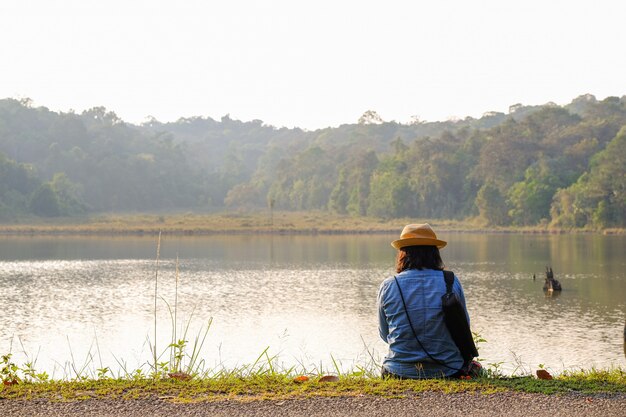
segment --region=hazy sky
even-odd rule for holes
[[[234,0],[211,1],[57,0],[0,0],[0,97],[28,97],[53,110],[83,109],[103,105],[130,122],[141,122],[149,114],[164,122],[195,115],[219,118],[227,113],[239,120],[259,119],[276,126],[315,128],[355,122],[365,110],[374,109],[386,120],[408,121],[412,114],[429,121],[468,116],[478,117],[487,110],[507,111],[510,104],[566,103],[585,92],[601,97],[626,95],[626,1],[488,0],[369,1],[361,0],[272,1]]]

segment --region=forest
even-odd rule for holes
[[[95,107],[83,112],[55,112],[43,107],[35,107],[30,99],[0,99],[0,222],[9,223],[35,218],[87,216],[94,213],[162,212],[191,211],[200,213],[267,208],[292,211],[321,210],[350,215],[382,218],[455,219],[475,219],[492,226],[547,226],[561,228],[626,228],[626,96],[598,100],[592,95],[582,95],[563,107],[552,103],[534,106],[512,105],[507,113],[489,112],[480,117],[434,122],[415,120],[408,124],[382,120],[375,111],[368,111],[355,123],[315,130],[271,126],[259,120],[243,122],[226,115],[219,120],[197,116],[166,123],[150,118],[140,125],[128,123],[106,108]]]

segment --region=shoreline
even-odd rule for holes
[[[399,398],[409,394],[428,392],[489,394],[507,392],[519,392],[529,394],[558,395],[568,394],[589,395],[614,395],[626,397],[626,375],[620,367],[610,370],[583,370],[569,374],[557,375],[549,379],[536,377],[529,374],[522,376],[483,376],[467,380],[457,379],[387,379],[376,376],[359,376],[343,375],[339,376],[306,374],[272,373],[246,375],[225,373],[217,376],[196,377],[183,373],[176,373],[169,377],[111,377],[38,381],[30,380],[0,384],[0,400],[31,400],[40,399],[69,401],[87,399],[132,398],[143,398],[155,395],[166,395],[182,399],[195,399],[199,401],[252,400],[281,400],[312,396],[335,396],[339,393],[346,396],[375,396]]]
[[[170,214],[166,215],[152,214],[110,214],[85,218],[65,218],[43,221],[39,219],[13,223],[0,223],[0,236],[153,236],[159,234],[181,236],[236,235],[252,234],[257,235],[397,235],[404,225],[411,223],[430,223],[437,232],[452,233],[556,235],[570,234],[626,235],[626,229],[612,228],[602,230],[582,229],[566,229],[550,228],[544,225],[528,227],[493,227],[470,221],[407,218],[386,220],[372,218],[343,216],[322,212],[279,212],[270,217],[265,213]]]
[[[27,228],[23,229],[8,229],[0,230],[0,237],[21,236],[49,236],[53,237],[74,236],[94,236],[112,237],[135,236],[156,236],[160,233],[165,236],[202,236],[247,235],[300,236],[312,236],[321,235],[325,236],[368,235],[396,235],[399,230],[363,230],[351,229],[341,230],[307,229],[285,229],[273,230],[253,229],[249,230],[233,229],[214,230],[210,229],[189,230],[185,229],[141,229],[120,231],[103,229],[99,230],[72,230],[53,228]],[[480,229],[471,230],[463,229],[440,229],[436,232],[442,233],[477,234],[510,234],[533,235],[583,235],[624,236],[626,232],[614,232],[592,231],[585,230],[577,231],[549,230],[520,230]]]
[[[454,379],[431,379],[415,380],[385,379],[375,376],[344,374],[334,377],[327,374],[276,372],[271,367],[250,373],[251,369],[243,368],[238,372],[221,371],[216,376],[183,378],[181,373],[152,378],[129,376],[125,378],[78,378],[64,381],[22,382],[15,384],[0,384],[0,415],[55,416],[119,416],[136,417],[148,415],[161,416],[233,415],[268,416],[332,416],[339,415],[412,417],[418,415],[435,417],[452,416],[490,416],[497,415],[554,417],[559,416],[591,417],[626,415],[626,374],[621,368],[584,370],[558,375],[551,379],[532,376],[502,377],[494,374],[468,380]]]

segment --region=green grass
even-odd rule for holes
[[[552,380],[542,380],[527,376],[525,377],[493,379],[488,380],[490,385],[494,387],[501,387],[511,390],[532,393],[552,394],[567,393],[580,393],[585,394],[608,393],[626,393],[626,372],[620,368],[605,370],[583,370],[566,372],[561,375],[557,376]]]
[[[626,372],[620,369],[583,371],[559,376],[552,380],[540,380],[530,376],[506,378],[480,378],[467,381],[435,379],[431,380],[402,380],[347,376],[340,377],[338,382],[325,383],[318,381],[318,377],[312,375],[309,381],[298,383],[293,380],[293,374],[274,374],[245,376],[234,374],[226,374],[218,377],[181,381],[170,379],[105,379],[81,381],[57,381],[38,383],[24,383],[0,388],[0,399],[17,399],[21,400],[44,399],[55,401],[69,401],[89,399],[111,399],[165,398],[169,400],[182,402],[205,401],[225,401],[279,400],[317,396],[358,396],[365,395],[398,398],[412,394],[429,391],[449,393],[469,392],[479,394],[489,394],[506,391],[548,394],[578,393],[587,395],[602,394],[626,394]]]
[[[487,365],[483,376],[469,380],[451,379],[410,380],[384,379],[379,377],[380,366],[373,357],[347,371],[333,359],[333,366],[327,369],[314,367],[307,369],[302,366],[286,368],[279,364],[277,356],[269,354],[269,347],[262,351],[253,363],[230,368],[220,365],[207,369],[203,361],[196,363],[199,347],[195,346],[183,346],[173,356],[155,369],[149,363],[137,370],[121,370],[115,375],[109,370],[96,369],[93,361],[84,366],[85,372],[66,374],[62,380],[50,380],[48,376],[37,372],[31,362],[21,366],[14,365],[11,355],[3,355],[0,364],[0,381],[18,381],[10,385],[0,385],[0,399],[46,399],[54,401],[67,401],[104,398],[166,398],[173,401],[219,401],[230,400],[243,401],[271,399],[276,400],[317,396],[356,396],[365,395],[395,398],[425,391],[451,393],[467,392],[481,394],[511,391],[549,395],[575,393],[587,395],[602,394],[626,394],[626,370],[620,368],[566,371],[549,380],[542,380],[534,377],[530,368],[524,368],[515,376],[502,376],[497,365]],[[326,375],[338,375],[338,382],[321,382],[320,378]],[[188,380],[180,380],[172,372],[182,373]],[[301,383],[295,379],[304,375],[309,379]],[[203,339],[209,326],[197,336]],[[167,347],[162,356],[166,356],[171,347]]]
[[[319,382],[314,378],[307,382],[297,383],[285,375],[267,375],[242,378],[234,376],[187,381],[167,380],[100,380],[77,382],[55,382],[13,385],[0,389],[0,399],[21,399],[78,400],[90,398],[116,398],[131,399],[167,396],[180,401],[200,401],[284,399],[299,397],[324,396],[347,396],[370,395],[389,397],[402,397],[412,392],[435,391],[452,393],[457,392],[489,392],[504,391],[502,387],[492,387],[483,383],[463,381],[432,380],[414,381],[345,377],[334,383]]]

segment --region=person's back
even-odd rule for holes
[[[398,251],[396,269],[397,275],[386,279],[380,286],[378,297],[379,323],[380,336],[389,346],[389,352],[383,363],[383,375],[407,378],[430,378],[456,375],[463,366],[464,361],[445,324],[443,314],[441,297],[446,293],[446,286],[443,274],[443,264],[438,249],[445,246],[446,242],[438,240],[429,225],[409,225],[404,229],[400,239],[391,243]],[[453,290],[459,297],[465,310],[465,298],[459,280],[455,278]]]

